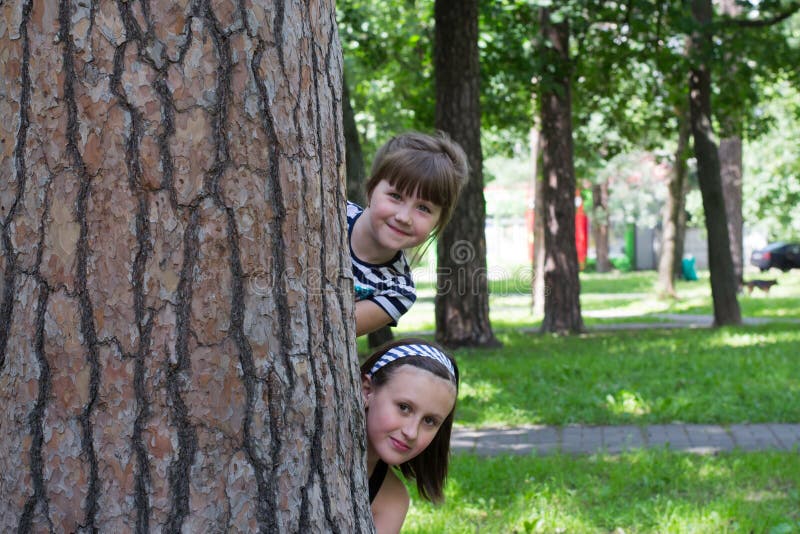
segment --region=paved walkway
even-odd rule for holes
[[[800,424],[739,424],[725,425],[677,424],[638,426],[533,426],[505,429],[478,429],[460,428],[454,429],[451,439],[451,450],[455,453],[464,452],[487,456],[503,454],[546,454],[556,452],[579,454],[589,454],[597,452],[618,453],[632,449],[666,447],[674,451],[702,454],[736,450],[751,451],[761,450],[800,451]]]

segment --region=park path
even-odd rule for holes
[[[503,454],[548,454],[557,452],[577,454],[608,453],[614,454],[642,448],[666,448],[678,452],[705,454],[737,450],[746,451],[800,451],[800,424],[767,423],[763,424],[736,424],[726,425],[680,424],[601,426],[571,425],[562,427],[538,425],[510,428],[454,428],[451,438],[451,450],[455,453],[471,453],[483,456],[491,456]]]

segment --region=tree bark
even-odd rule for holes
[[[0,59],[2,130],[0,201],[2,209],[2,343],[0,347],[0,522],[1,532],[372,532],[366,486],[365,446],[345,219],[343,140],[341,122],[341,58],[332,3],[315,4],[314,9],[263,2],[239,9],[233,4],[192,3],[184,11],[172,2],[73,3],[6,1]]]
[[[678,141],[674,159],[674,163],[668,185],[668,192],[667,201],[664,208],[664,215],[662,227],[662,241],[658,267],[659,283],[663,296],[676,297],[674,281],[681,267],[681,259],[683,247],[683,236],[685,232],[685,203],[686,185],[688,178],[686,159],[690,132],[690,125],[688,119],[685,115],[681,115],[678,120]]]
[[[713,43],[710,31],[712,9],[711,0],[692,0],[692,12],[697,28],[692,32],[690,51],[692,64],[689,82],[689,98],[692,134],[707,228],[709,265],[714,313],[714,325],[719,326],[741,324],[741,315],[737,297],[737,286],[730,249],[726,211],[721,182],[719,157],[712,130],[710,60]]]
[[[734,273],[738,286],[742,284],[744,264],[743,239],[742,190],[743,185],[742,142],[741,137],[737,135],[732,135],[721,140],[719,150],[723,196],[725,200],[727,222]]]
[[[534,191],[533,250],[532,307],[534,317],[543,317],[544,313],[545,297],[544,268],[545,261],[544,222],[545,218],[544,203],[544,183],[540,172],[541,146],[541,134],[538,123],[538,119],[534,119],[534,126],[531,130],[532,183]]]
[[[485,231],[485,201],[483,193],[482,156],[480,136],[478,25],[478,0],[436,0],[434,7],[435,29],[434,57],[436,94],[436,128],[445,132],[465,150],[470,164],[470,175],[449,224],[439,237],[437,247],[437,293],[435,301],[436,340],[448,347],[471,346],[498,346],[489,318]]]
[[[553,68],[541,81],[540,86],[544,186],[544,200],[546,216],[544,223],[546,256],[544,269],[545,295],[545,313],[541,328],[543,332],[578,333],[584,330],[579,300],[580,288],[578,262],[575,241],[575,198],[576,182],[573,163],[573,145],[571,115],[571,93],[569,47],[570,28],[567,22],[552,23],[549,10],[543,7],[540,11],[541,45],[539,52]]]
[[[723,138],[720,142],[719,151],[722,187],[725,202],[733,265],[737,284],[740,289],[743,281],[744,260],[743,239],[742,189],[743,184],[742,143],[742,120],[734,114],[721,118]],[[741,9],[734,0],[722,0],[720,4],[721,13],[734,17],[741,14]],[[735,59],[729,51],[724,54],[726,62],[734,66],[728,74],[732,77],[736,70]]]
[[[598,273],[606,273],[611,271],[612,267],[610,260],[609,249],[609,222],[608,203],[609,193],[607,180],[602,183],[592,185],[592,196],[593,200],[592,211],[592,231],[595,244],[596,258],[596,269]]]

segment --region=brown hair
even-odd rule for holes
[[[417,195],[424,200],[434,203],[441,208],[440,217],[430,235],[430,240],[439,235],[450,219],[461,191],[468,178],[469,170],[467,158],[462,148],[442,131],[433,136],[417,132],[408,132],[393,137],[378,149],[373,162],[371,173],[366,185],[366,192],[368,200],[377,185],[384,179],[404,195]]]
[[[437,504],[444,499],[443,490],[448,469],[450,450],[450,440],[455,410],[455,402],[453,408],[442,423],[436,435],[427,448],[409,461],[399,465],[399,469],[406,478],[416,481],[418,492],[420,496]],[[378,389],[388,382],[395,370],[404,365],[412,365],[428,371],[439,377],[447,380],[455,385],[457,394],[459,382],[459,372],[455,360],[440,347],[434,343],[414,338],[407,338],[386,344],[375,351],[361,366],[361,373],[363,377],[370,372],[374,364],[389,350],[395,347],[415,344],[431,346],[445,354],[452,364],[455,374],[451,375],[443,364],[428,356],[404,356],[385,365],[376,371],[371,378],[373,387]]]

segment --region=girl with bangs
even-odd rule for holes
[[[432,136],[416,132],[411,132],[393,137],[378,150],[366,186],[367,206],[363,208],[349,201],[347,206],[348,234],[355,287],[356,309],[356,330],[358,336],[372,332],[386,325],[396,326],[398,320],[414,303],[416,295],[410,267],[404,251],[425,245],[423,249],[443,230],[450,218],[461,190],[468,177],[467,158],[460,146],[442,133]]]

